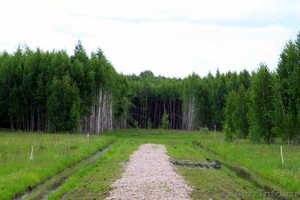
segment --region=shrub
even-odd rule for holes
[[[206,127],[201,127],[199,126],[200,133],[203,133],[208,134],[209,129]]]

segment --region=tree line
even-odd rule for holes
[[[34,51],[26,46],[19,46],[13,54],[9,54],[5,51],[0,54],[0,125],[3,127],[10,127],[12,131],[17,130],[52,132],[102,132],[106,129],[112,130],[113,126],[113,119],[117,124],[122,124],[126,111],[125,107],[128,88],[128,82],[125,76],[118,74],[99,48],[96,52],[92,52],[89,58],[79,39],[77,46],[75,46],[74,55],[70,56],[63,50],[59,51],[45,52],[38,48]]]
[[[270,72],[269,68],[264,64],[260,64],[259,69],[252,73],[251,87],[247,90],[242,87],[237,91],[231,91],[227,98],[225,113],[225,121],[226,137],[229,141],[240,136],[240,138],[249,137],[252,141],[273,143],[276,138],[280,139],[284,142],[289,143],[294,140],[300,144],[300,59],[300,32],[295,41],[289,40],[284,46],[279,58],[277,67],[275,72]]]
[[[142,128],[163,128],[194,130],[204,127],[211,129],[216,125],[217,129],[224,129],[226,133],[226,139],[231,140],[237,138],[249,138],[254,141],[274,142],[277,137],[288,142],[298,139],[300,142],[300,62],[300,32],[295,41],[287,41],[279,58],[276,70],[271,72],[265,64],[261,63],[258,69],[250,74],[247,70],[222,73],[218,70],[214,76],[210,71],[204,78],[194,73],[183,79],[155,76],[151,71],[147,70],[137,75],[133,74],[125,76],[117,73],[112,65],[106,58],[100,48],[88,57],[80,41],[75,46],[74,55],[68,56],[65,51],[44,52],[38,48],[34,52],[27,47],[19,47],[12,55],[4,51],[0,55],[0,126],[15,129],[31,131],[56,132],[101,132],[115,128],[137,127]]]
[[[256,71],[249,73],[246,69],[238,73],[229,71],[221,74],[218,69],[214,77],[209,71],[208,75],[202,78],[194,73],[183,79],[168,78],[160,76],[155,77],[151,71],[142,72],[139,76],[133,75],[128,75],[128,80],[133,93],[131,97],[131,102],[133,105],[129,110],[129,116],[143,128],[147,128],[147,122],[151,122],[154,128],[160,127],[160,122],[165,109],[169,115],[169,128],[176,129],[196,130],[202,127],[207,127],[211,130],[215,124],[218,129],[224,129],[226,133],[226,139],[231,140],[238,138],[247,138],[257,142],[261,141],[272,143],[276,138],[280,139],[284,142],[296,141],[300,144],[300,32],[295,41],[288,40],[284,47],[279,57],[277,69],[271,72],[266,64],[261,63]]]
[[[135,127],[134,122],[137,122],[141,128],[146,128],[149,121],[153,128],[159,128],[161,124],[161,120],[165,110],[168,115],[169,124],[168,128],[174,129],[199,130],[199,127],[206,127],[212,129],[215,124],[218,129],[222,129],[225,121],[225,108],[227,100],[227,95],[231,91],[237,91],[241,85],[247,89],[251,86],[251,76],[247,70],[244,70],[239,73],[230,71],[225,74],[221,74],[218,69],[214,77],[209,71],[208,75],[202,78],[198,75],[194,73],[183,79],[177,78],[168,78],[161,76],[155,77],[151,71],[143,71],[139,76],[135,75],[128,75],[129,88],[131,89],[129,99],[132,104],[128,110],[128,114],[131,118],[128,124]]]

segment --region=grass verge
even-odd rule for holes
[[[13,198],[17,195],[22,195],[24,191],[29,190],[65,168],[72,165],[109,145],[116,138],[110,136],[90,135],[89,141],[85,135],[73,134],[47,134],[39,133],[9,132],[0,132],[0,199],[9,199]],[[30,160],[32,146],[34,146],[33,151],[33,160]]]
[[[282,145],[284,161],[284,164],[282,163],[280,151],[280,144],[263,144],[253,143],[248,140],[236,140],[232,142],[225,141],[224,133],[218,131],[216,139],[212,131],[210,134],[204,135],[200,135],[196,136],[196,141],[202,144],[202,146],[220,154],[221,155],[244,166],[253,171],[282,185],[287,188],[290,192],[294,192],[300,194],[300,145]]]
[[[203,163],[210,159],[214,161],[218,156],[197,147],[191,141],[196,141],[205,147],[235,162],[245,166],[249,169],[282,185],[292,192],[300,192],[300,166],[299,157],[300,147],[293,145],[283,145],[284,165],[281,161],[279,144],[272,145],[251,143],[247,140],[237,140],[233,142],[225,142],[223,132],[218,132],[215,139],[213,131],[205,134],[194,131],[158,130],[122,130],[111,132],[109,136],[91,135],[89,140],[83,135],[28,133],[18,133],[4,132],[0,133],[0,199],[9,199],[24,192],[30,186],[31,188],[69,166],[105,147],[112,141],[117,138],[116,144],[100,158],[96,164],[81,169],[66,182],[58,192],[51,194],[50,199],[105,199],[109,194],[110,186],[113,181],[120,177],[124,169],[124,164],[129,160],[129,156],[142,144],[147,143],[162,144],[167,147],[168,154],[173,160],[182,161],[186,160]],[[250,192],[261,191],[254,184],[243,180],[231,169],[222,166],[221,171],[205,170],[189,167],[177,167],[177,172],[183,176],[194,189],[191,195],[194,199],[235,199],[238,191],[245,196],[236,198],[251,199]],[[32,146],[34,144],[33,161],[29,160]]]
[[[131,130],[114,132],[115,135],[119,135],[119,139],[112,148],[108,150],[104,156],[99,159],[98,163],[89,168],[83,169],[74,176],[57,192],[50,195],[49,199],[104,199],[109,196],[109,192],[112,188],[110,187],[111,183],[120,178],[124,170],[124,164],[129,160],[129,156],[142,144],[146,143],[161,144],[166,145],[168,154],[172,159],[177,161],[188,160],[195,162],[206,162],[207,157],[213,159],[213,155],[208,152],[201,150],[196,146],[192,144],[192,140],[193,134],[188,133],[181,135],[179,134],[173,135],[168,132],[160,133],[153,131],[148,132]],[[190,196],[194,199],[241,199],[235,196],[239,190],[242,194],[252,191],[260,190],[252,184],[237,177],[237,175],[223,166],[220,172],[212,169],[204,170],[198,168],[184,167],[177,167],[177,172],[183,176],[194,189]],[[250,195],[242,198],[245,199],[251,199]]]
[[[109,196],[109,191],[112,189],[110,185],[113,181],[121,177],[121,174],[124,170],[124,164],[129,160],[129,156],[135,151],[136,151],[141,144],[141,141],[136,139],[132,139],[119,139],[103,156],[99,158],[98,162],[86,168],[84,168],[79,171],[66,182],[59,191],[54,193],[50,195],[48,199],[52,200],[53,199],[104,199]]]

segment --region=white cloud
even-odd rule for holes
[[[139,74],[142,70],[152,70],[156,75],[161,74],[167,76],[184,77],[194,71],[202,76],[206,75],[210,69],[213,74],[218,67],[222,73],[230,70],[235,70],[239,71],[245,68],[251,70],[256,69],[260,62],[265,62],[271,69],[275,69],[281,48],[285,42],[295,32],[289,28],[277,25],[255,28],[229,26],[204,23],[194,23],[190,21],[199,20],[239,21],[251,19],[268,21],[282,17],[292,13],[299,15],[298,9],[300,5],[298,1],[261,1],[257,0],[249,1],[184,1],[174,1],[170,2],[164,1],[152,1],[147,3],[140,1],[94,1],[74,2],[54,0],[45,4],[40,1],[7,1],[5,6],[0,8],[0,16],[2,20],[2,29],[0,33],[0,51],[7,50],[12,53],[19,42],[25,42],[32,48],[40,47],[45,50],[59,49],[66,48],[68,53],[72,54],[77,41],[80,37],[88,53],[100,46],[119,72]],[[146,19],[135,24],[134,19]]]
[[[156,20],[168,19],[176,17],[178,18],[202,20],[239,20],[248,19],[271,20],[293,13],[300,14],[299,5],[300,7],[300,2],[296,0],[248,0],[244,1],[236,0],[209,0],[188,0],[184,1],[178,0],[168,1],[156,0],[150,1],[130,0],[124,1],[120,0],[100,1],[91,0],[81,1],[70,1],[56,0],[48,1],[30,0],[26,1],[20,0],[13,0],[11,1],[6,1],[1,10],[2,15],[11,15],[16,14],[24,16],[34,12],[54,11],[59,12],[71,12],[80,14],[84,14],[96,17],[111,17],[124,19],[141,18]]]
[[[241,70],[245,68],[249,70],[255,69],[261,62],[266,62],[273,70],[275,68],[281,48],[290,33],[290,30],[280,26],[273,26],[262,28],[243,28],[212,25],[177,22],[150,22],[137,24],[117,22],[102,20],[98,20],[97,24],[100,28],[98,32],[95,30],[93,37],[97,39],[118,71],[122,71],[126,74],[131,73],[139,74],[140,71],[150,69],[157,75],[160,73],[166,76],[184,77],[194,71],[203,76],[207,74],[210,69],[213,73],[219,67],[222,72],[230,70]],[[89,42],[92,46],[92,40],[88,39]],[[109,26],[105,26],[108,22]]]

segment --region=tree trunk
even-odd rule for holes
[[[98,135],[100,131],[101,126],[100,128],[101,118],[101,112],[102,104],[101,106],[102,102],[102,87],[101,85],[99,93],[98,106],[98,114],[97,127],[97,131]]]
[[[113,102],[112,93],[110,96],[110,131],[114,130],[113,129],[113,116],[112,113],[113,115],[112,110],[112,100]]]
[[[34,132],[34,111],[32,105],[31,106],[31,132]]]
[[[154,118],[153,124],[154,122],[154,127],[157,128],[158,127],[157,124],[157,119],[159,114],[158,113],[158,108],[159,110],[158,103],[156,100],[155,110],[154,113],[155,113],[153,118]]]

